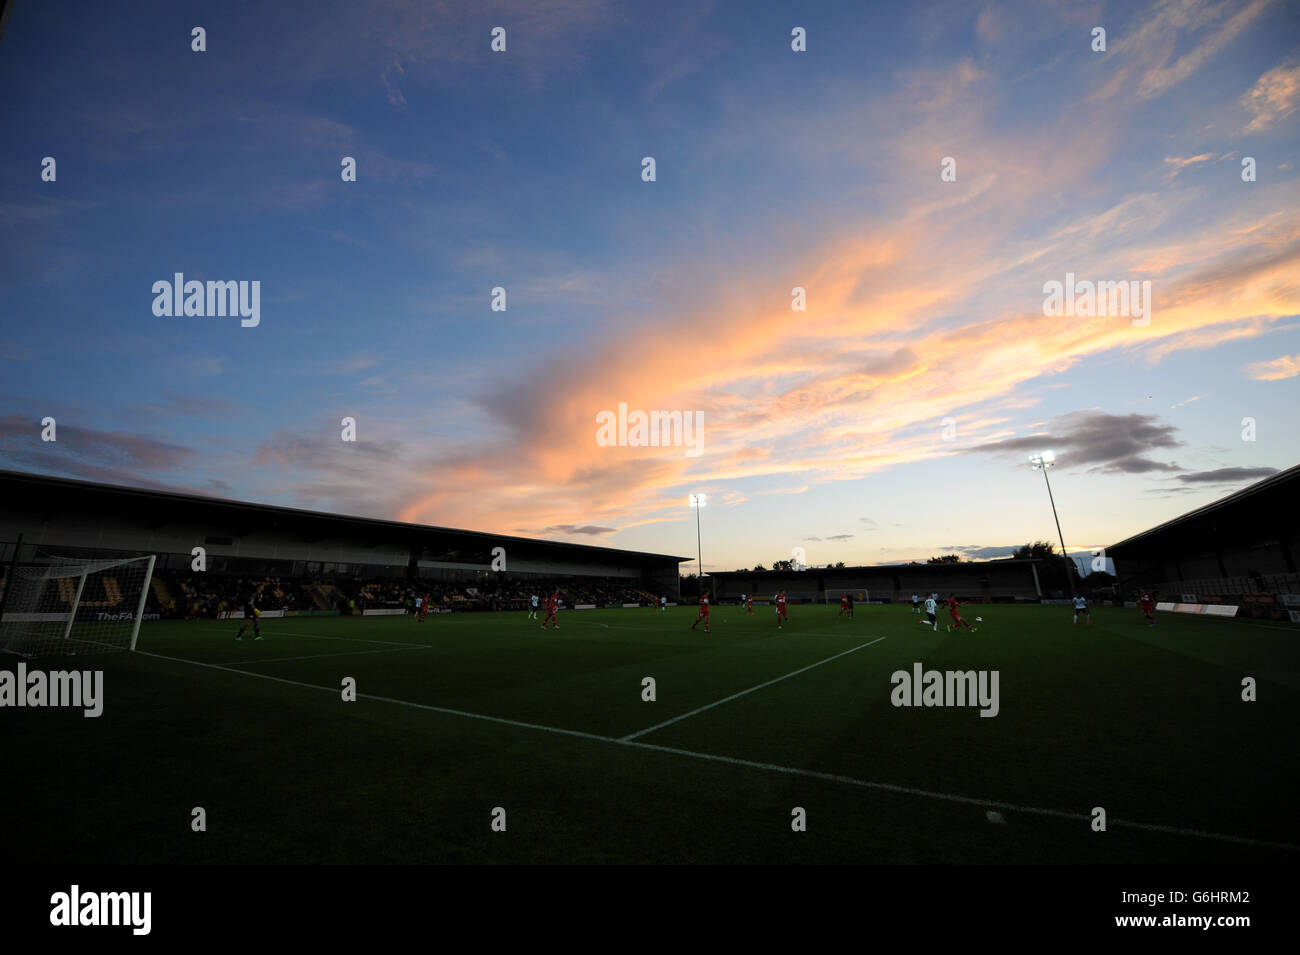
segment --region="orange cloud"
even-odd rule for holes
[[[1259,362],[1246,366],[1245,370],[1254,380],[1267,381],[1283,380],[1300,375],[1300,354],[1280,357],[1269,361]]]
[[[1116,349],[1142,349],[1155,361],[1179,349],[1213,347],[1221,342],[1266,334],[1278,318],[1300,311],[1300,242],[1273,245],[1277,235],[1256,236],[1256,244],[1181,280],[1156,281],[1154,319],[1143,329],[1124,318],[1060,319],[1029,311],[950,324],[927,321],[930,309],[959,299],[964,286],[977,286],[986,267],[971,259],[953,235],[914,228],[893,236],[891,241],[831,240],[810,258],[810,316],[793,316],[781,291],[765,283],[627,338],[592,343],[581,359],[565,360],[502,397],[495,410],[515,427],[518,442],[506,452],[472,452],[464,459],[440,465],[430,477],[436,490],[415,497],[401,516],[516,531],[564,523],[578,512],[586,523],[628,527],[663,508],[678,516],[685,488],[708,490],[762,477],[793,478],[799,487],[854,478],[956,450],[941,438],[941,418],[958,416],[961,444],[1005,429],[1005,418],[963,415],[963,409],[1008,397],[1031,379],[1070,368],[1087,357]],[[705,416],[704,455],[690,460],[679,449],[598,447],[595,442],[595,412],[621,402],[644,409],[702,409]],[[701,327],[709,330],[707,344],[684,346]],[[873,275],[875,284],[863,289],[853,275]],[[933,247],[954,242],[946,260]],[[1039,289],[1030,286],[1025,297],[1040,304]]]
[[[1241,98],[1242,106],[1255,115],[1246,127],[1246,132],[1255,132],[1272,126],[1279,120],[1293,113],[1300,105],[1300,63],[1277,66],[1263,74],[1253,87]]]

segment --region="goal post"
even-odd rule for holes
[[[153,575],[156,556],[146,555],[140,557],[92,559],[49,557],[13,568],[5,583],[4,608],[0,623],[0,650],[29,658],[135,650]]]
[[[135,615],[132,625],[129,647],[129,651],[134,651],[136,647],[141,621],[142,623],[148,593],[151,582],[156,560],[156,555],[149,555],[144,573],[143,587],[141,587]]]

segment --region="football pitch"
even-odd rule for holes
[[[543,631],[522,612],[382,617],[265,619],[262,642],[233,640],[238,621],[146,622],[135,653],[36,661],[28,667],[104,669],[104,712],[91,720],[76,709],[11,709],[1,714],[8,781],[3,799],[12,860],[47,863],[1110,863],[1295,862],[1300,845],[1295,796],[1300,766],[1300,627],[1163,614],[1150,629],[1135,610],[1098,608],[1091,626],[1072,626],[1065,607],[984,605],[978,633],[933,632],[905,607],[859,605],[855,618],[839,618],[836,606],[793,606],[781,632],[770,608],[716,607],[711,634],[690,631],[694,608],[561,612],[560,629]],[[894,706],[891,673],[935,670],[998,672],[997,716],[981,717],[978,706]],[[1256,680],[1257,702],[1241,699],[1246,677]],[[1094,831],[1094,807],[1105,809],[1106,831]],[[192,829],[193,810],[202,807],[207,830]],[[343,700],[347,679],[355,680],[356,701]]]

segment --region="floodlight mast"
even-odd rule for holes
[[[698,587],[699,595],[703,595],[702,547],[700,525],[700,512],[707,504],[707,495],[703,493],[689,495],[690,507],[695,510],[697,517],[697,543]]]
[[[1060,543],[1062,548],[1062,556],[1066,565],[1066,578],[1072,600],[1076,594],[1073,585],[1073,566],[1067,555],[1062,533],[1047,472],[1055,464],[1055,457],[1053,451],[1049,450],[1030,456],[1031,465],[1033,469],[1042,471],[1047,488]]]

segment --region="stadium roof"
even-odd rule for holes
[[[172,522],[221,524],[247,527],[248,532],[263,528],[330,536],[344,536],[400,542],[414,546],[434,546],[452,543],[491,545],[514,543],[526,552],[560,557],[617,559],[637,564],[673,562],[682,563],[692,558],[514,536],[322,512],[208,497],[171,491],[111,485],[0,469],[0,500],[16,502],[35,517],[72,511],[138,518],[158,527]]]
[[[1151,548],[1168,548],[1181,546],[1182,541],[1194,537],[1202,550],[1208,549],[1211,539],[1214,544],[1253,543],[1262,537],[1294,534],[1300,511],[1296,506],[1297,494],[1300,490],[1300,464],[1272,475],[1241,490],[1109,546],[1107,554],[1132,554]]]

